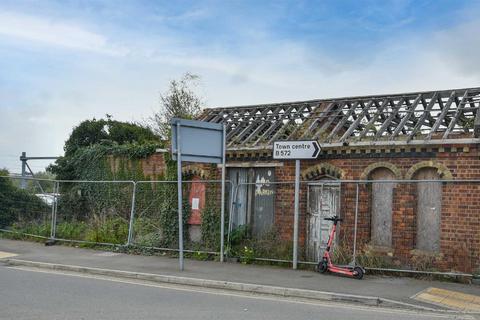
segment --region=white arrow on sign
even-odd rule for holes
[[[316,159],[320,151],[320,147],[317,141],[309,140],[303,141],[277,141],[273,142],[273,159],[288,159],[292,160],[299,159]]]

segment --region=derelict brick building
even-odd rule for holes
[[[302,176],[300,218],[300,244],[303,258],[313,262],[317,259],[327,238],[328,225],[322,220],[325,216],[340,214],[345,220],[341,227],[341,237],[352,240],[356,205],[357,183],[337,183],[347,180],[368,180],[373,182],[358,185],[358,218],[357,243],[360,248],[367,244],[379,253],[393,256],[395,263],[406,264],[419,252],[434,259],[434,264],[437,269],[471,272],[480,268],[480,183],[446,183],[441,180],[480,179],[480,115],[478,111],[480,100],[480,88],[341,98],[223,108],[206,109],[199,120],[226,124],[228,177],[234,184],[255,183],[238,188],[232,219],[233,228],[245,224],[251,225],[253,234],[259,235],[273,227],[277,228],[283,239],[292,240],[295,161],[276,161],[272,159],[272,143],[276,140],[318,140],[322,150],[317,160],[302,161]],[[409,180],[434,180],[439,182],[402,183]],[[268,184],[268,182],[293,182],[290,184]],[[380,180],[395,180],[395,183],[374,182]]]

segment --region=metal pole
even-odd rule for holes
[[[298,259],[298,239],[299,209],[300,175],[300,160],[295,160],[295,183],[294,206],[294,220],[293,243],[293,269],[297,269]]]
[[[53,241],[55,237],[55,227],[56,223],[55,218],[56,208],[55,210],[56,202],[56,198],[57,186],[58,182],[55,182],[53,188],[53,198],[51,214],[51,232],[50,237]]]
[[[58,202],[57,195],[61,194],[60,193],[59,188],[59,183],[60,182],[56,181],[55,193],[54,198],[54,216],[53,235],[53,239],[55,239],[56,235],[56,224],[58,213]]]
[[[230,198],[231,198],[230,202],[229,219],[228,229],[227,240],[227,258],[228,256],[231,248],[230,243],[230,239],[231,233],[233,226],[233,213],[235,209],[234,208],[236,202],[238,187],[239,186],[230,182],[231,188],[231,194]]]
[[[20,157],[20,161],[22,162],[21,167],[21,174],[22,178],[26,177],[26,152],[22,152],[21,156]],[[21,181],[21,189],[26,189],[26,181],[27,180],[23,179]]]
[[[353,259],[352,264],[355,265],[356,263],[356,248],[357,234],[357,230],[358,212],[359,192],[359,185],[360,184],[356,183],[356,200],[355,213],[354,232],[353,251]]]
[[[131,206],[131,212],[129,224],[129,229],[128,234],[127,245],[131,245],[132,244],[133,232],[134,221],[135,207],[136,195],[136,191],[137,183],[133,181],[132,203]]]
[[[222,169],[221,196],[221,232],[220,237],[221,235],[220,244],[221,242],[220,253],[220,261],[224,263],[224,237],[225,229],[224,231],[225,217],[225,182],[226,160],[226,129],[225,124],[223,124],[222,153]]]
[[[177,162],[177,174],[178,196],[178,219],[179,241],[179,266],[181,271],[185,270],[184,269],[183,252],[183,218],[182,205],[183,207],[182,200],[182,182],[181,159],[181,149],[180,145],[181,141],[180,130],[180,122],[176,122],[177,128],[176,127],[177,134],[176,140]]]

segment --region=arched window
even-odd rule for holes
[[[417,197],[416,240],[416,248],[420,250],[432,252],[439,252],[440,248],[440,229],[442,205],[442,183],[434,181],[435,182],[417,182]],[[437,168],[428,167],[422,168],[415,172],[413,178],[417,180],[440,180],[441,178]]]
[[[392,247],[392,213],[393,191],[396,183],[391,182],[387,183],[385,182],[372,182],[371,189],[371,241],[374,246]],[[369,175],[369,180],[393,180],[396,178],[394,174],[389,168],[379,167],[371,172]]]

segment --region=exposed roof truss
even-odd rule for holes
[[[201,120],[226,124],[228,147],[237,149],[268,146],[275,140],[296,139],[314,139],[323,144],[348,144],[358,142],[386,142],[405,143],[435,140],[447,141],[452,139],[476,138],[475,132],[480,132],[480,119],[477,119],[478,109],[480,105],[480,88],[465,89],[373,96],[318,100],[299,102],[240,107],[206,109],[200,118]]]

